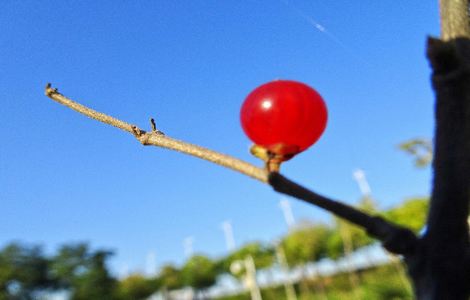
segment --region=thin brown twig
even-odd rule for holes
[[[59,93],[56,88],[52,88],[48,83],[45,90],[46,95],[53,100],[82,114],[96,120],[116,127],[132,134],[144,145],[151,145],[165,148],[173,150],[197,157],[214,163],[234,170],[267,184],[267,172],[263,169],[241,160],[200,146],[188,143],[168,137],[159,131],[153,131],[147,132],[133,125],[87,107],[72,100]]]

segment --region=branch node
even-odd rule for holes
[[[141,130],[141,129],[134,125],[131,125],[132,131],[132,132],[136,138],[140,138],[141,136],[145,134],[145,131]]]
[[[156,132],[157,131],[156,126],[156,124],[154,118],[150,118],[150,120],[152,132]]]
[[[154,134],[161,135],[165,135],[164,133],[156,128],[156,124],[154,118],[150,118],[151,127],[153,135]]]
[[[53,94],[58,94],[58,90],[57,88],[53,88],[51,87],[51,83],[47,83],[45,90],[46,97],[47,95],[48,97],[52,95]]]
[[[418,241],[417,236],[409,229],[389,222],[385,220],[379,216],[373,216],[372,218],[374,226],[372,227],[366,228],[367,233],[373,236],[381,241],[384,248],[390,252],[397,254],[406,255],[410,255],[415,253]]]

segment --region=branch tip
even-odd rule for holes
[[[151,127],[153,135],[154,134],[161,135],[166,135],[163,132],[157,129],[156,124],[154,118],[150,118]]]
[[[48,97],[54,94],[57,94],[58,93],[58,89],[56,88],[52,88],[52,87],[51,83],[47,83],[45,89],[45,93],[47,97],[48,95]]]
[[[136,138],[140,138],[141,136],[145,134],[145,131],[141,130],[141,129],[134,125],[131,125],[132,131],[132,132]]]
[[[154,118],[150,118],[150,120],[152,132],[156,132],[157,131],[156,126],[156,124]]]
[[[134,125],[97,111],[72,100],[61,94],[48,83],[45,92],[46,96],[59,103],[75,111],[93,119],[118,128],[132,134],[142,145],[152,145],[173,150],[197,157],[234,170],[265,183],[267,182],[267,173],[262,169],[234,157],[217,152],[200,146],[177,140],[167,136],[162,132],[157,129],[155,124],[152,124],[152,132],[147,132]]]

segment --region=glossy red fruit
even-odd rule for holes
[[[240,117],[243,130],[254,143],[267,149],[275,154],[286,155],[296,154],[305,150],[317,141],[325,129],[327,121],[327,109],[324,101],[317,91],[303,83],[289,80],[276,80],[259,86],[248,95],[241,109]]]

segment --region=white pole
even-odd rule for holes
[[[156,263],[156,255],[154,251],[149,251],[147,254],[146,259],[145,272],[147,276],[154,276],[157,270]]]
[[[285,277],[284,285],[286,293],[287,300],[297,300],[296,292],[295,291],[291,277],[289,272],[289,268],[282,245],[278,244],[275,248],[277,258]]]
[[[224,232],[227,250],[228,251],[230,252],[235,249],[235,243],[232,226],[230,221],[228,220],[227,220],[222,223],[222,229]]]
[[[290,203],[287,199],[284,198],[280,200],[279,205],[279,206],[283,212],[284,218],[289,230],[292,229],[295,224],[295,221]]]
[[[186,257],[190,257],[192,256],[194,251],[193,252],[194,237],[192,236],[188,236],[190,237],[186,237],[183,241],[184,253]]]
[[[246,271],[246,276],[247,284],[250,290],[251,298],[253,300],[262,300],[262,299],[259,287],[257,283],[256,274],[256,268],[254,262],[254,261],[251,255],[250,255],[245,258],[244,262]]]
[[[361,192],[362,196],[365,197],[369,198],[371,194],[371,189],[365,175],[365,172],[361,169],[355,169],[357,170],[353,171],[353,177],[354,179],[357,183]]]

